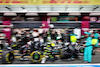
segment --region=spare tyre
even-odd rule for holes
[[[12,63],[14,59],[14,52],[12,51],[4,51],[2,55],[2,61],[1,59],[2,63],[9,64],[7,63]]]
[[[84,53],[84,48],[80,48],[79,51],[79,53]]]
[[[42,54],[40,52],[36,51],[35,51],[30,54],[31,58],[31,62],[32,61],[35,63],[41,62],[42,58]]]

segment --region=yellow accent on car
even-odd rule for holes
[[[34,53],[38,53],[40,55],[40,59],[37,61],[40,62],[42,58],[42,57],[41,53],[36,51],[33,52],[29,55],[32,57]],[[34,62],[37,62],[32,58],[30,59]]]
[[[51,46],[54,47],[56,45],[53,43],[51,43]]]

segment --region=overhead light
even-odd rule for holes
[[[16,16],[18,14],[14,13],[5,13],[2,15],[9,16],[9,15],[12,16]]]
[[[25,9],[23,9],[23,12],[27,12],[27,10]]]
[[[30,13],[32,12],[24,14],[27,16],[35,16],[33,15],[37,16],[39,14],[35,13]]]
[[[76,12],[72,12],[72,13],[67,14],[69,15],[82,15],[80,13]]]
[[[89,15],[91,16],[92,15],[100,15],[100,13],[90,13]]]
[[[59,15],[59,13],[49,13],[46,15]]]

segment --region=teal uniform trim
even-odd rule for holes
[[[92,52],[93,48],[92,43],[92,37],[88,37],[86,40],[86,44],[85,42],[86,46],[84,50],[84,61],[86,61],[91,62],[92,60]]]
[[[84,34],[88,34],[89,36],[93,33],[85,32],[84,32]]]

